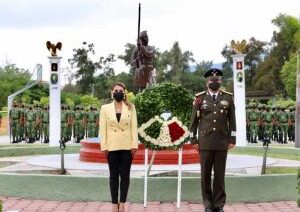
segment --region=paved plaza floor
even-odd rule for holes
[[[14,198],[7,198],[3,197],[1,198],[4,202],[4,212],[111,212],[111,204],[106,202],[64,202],[56,201],[34,200]],[[288,201],[284,202],[259,203],[255,204],[239,203],[225,205],[224,210],[227,212],[295,212],[300,211],[300,209],[296,207],[296,202]],[[130,203],[126,203],[126,212],[199,212],[204,211],[204,207],[202,204],[187,202],[182,202],[180,208],[176,208],[176,203],[171,203],[149,202],[146,209],[145,207],[144,209],[143,204]]]

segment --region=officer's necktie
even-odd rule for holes
[[[212,95],[213,100],[215,101],[216,99],[216,95]]]

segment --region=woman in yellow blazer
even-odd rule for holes
[[[100,126],[101,146],[101,150],[106,153],[109,166],[110,176],[110,188],[114,212],[125,211],[124,205],[126,201],[130,179],[130,170],[133,157],[138,147],[137,119],[136,112],[134,105],[128,101],[125,92],[125,85],[119,81],[113,87],[111,93],[114,100],[113,102],[102,106],[100,112]],[[119,177],[121,178],[120,185],[120,201],[118,201],[119,181]]]

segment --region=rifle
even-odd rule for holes
[[[140,21],[141,9],[141,5],[139,2],[138,15],[138,27],[137,42],[138,53],[137,58],[138,62],[137,64],[137,68],[139,68],[141,64],[139,63],[141,63],[140,60],[140,48],[138,44],[139,43],[140,29]]]

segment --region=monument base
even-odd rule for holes
[[[100,151],[100,143],[86,140],[81,141],[80,157],[80,161],[86,162],[90,162],[107,163],[106,154]],[[153,164],[157,165],[174,164],[178,164],[178,151],[162,150],[164,151],[157,151],[154,162]],[[193,148],[191,144],[185,144],[183,147],[183,159],[182,164],[193,164],[201,162],[199,158],[199,153]],[[145,147],[143,144],[139,144],[138,149],[133,159],[133,164],[144,164],[144,153]],[[149,162],[154,151],[150,150],[149,149]]]

